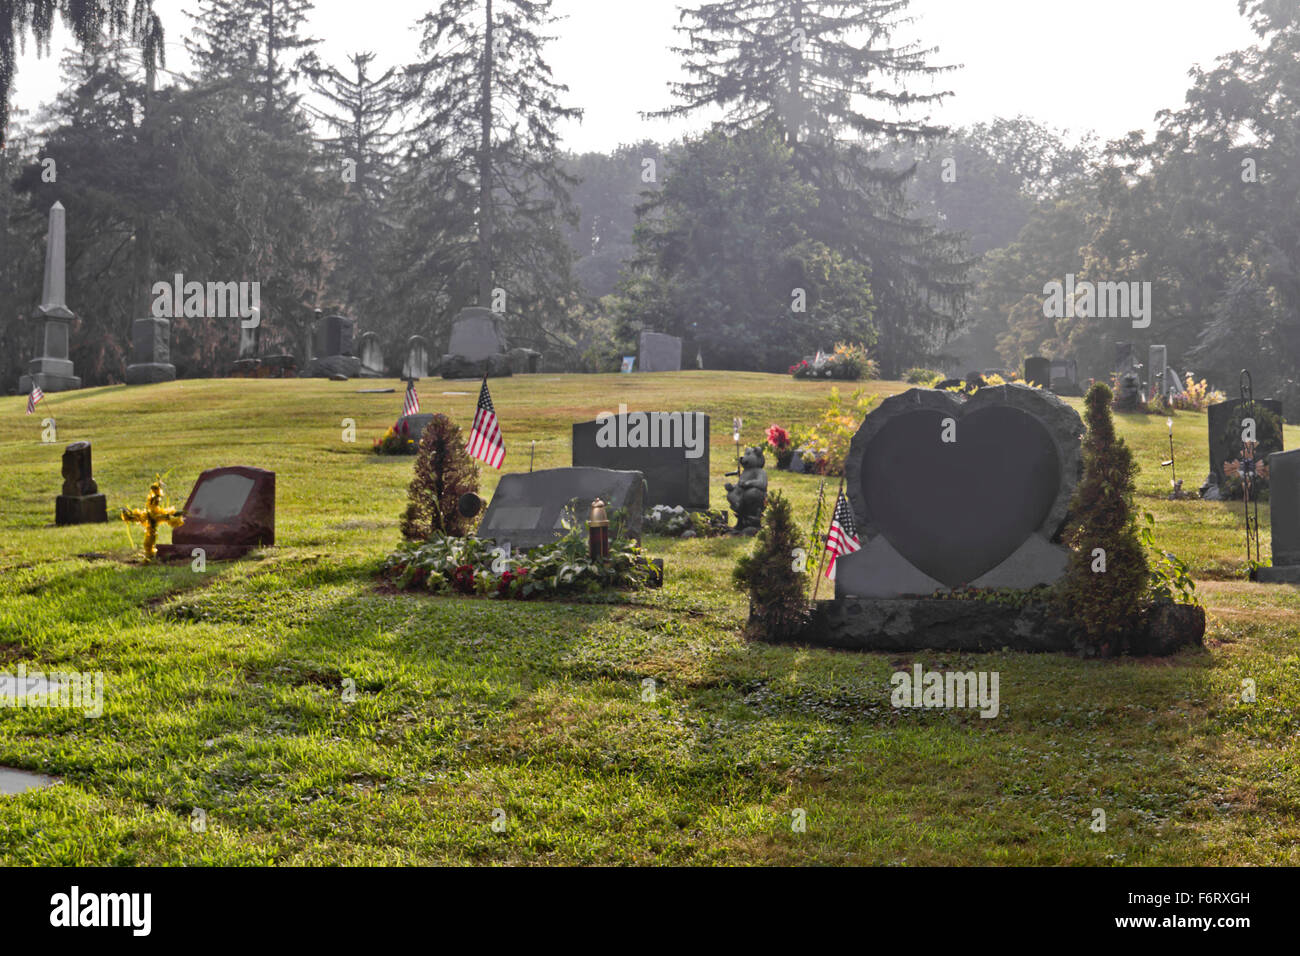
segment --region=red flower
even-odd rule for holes
[[[474,570],[473,566],[468,564],[459,566],[455,569],[452,575],[452,583],[455,588],[462,593],[469,594],[473,592],[474,588]]]
[[[774,448],[781,451],[790,445],[790,436],[787,430],[773,423],[766,432],[767,442]]]

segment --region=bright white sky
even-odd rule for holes
[[[1234,0],[912,0],[911,36],[940,50],[931,62],[964,66],[939,81],[956,94],[932,114],[934,120],[955,126],[1018,113],[1076,132],[1094,130],[1105,140],[1138,128],[1149,129],[1156,110],[1181,106],[1192,65],[1210,66],[1218,55],[1250,44],[1254,39]],[[667,82],[679,76],[678,59],[671,51],[680,0],[554,0],[553,12],[568,18],[557,25],[547,57],[558,80],[570,87],[569,104],[586,110],[584,121],[561,129],[564,146],[578,151],[604,149],[646,138],[666,140],[702,125],[640,120],[638,111],[659,109],[668,103]],[[411,27],[435,0],[317,0],[310,33],[322,39],[321,57],[338,65],[350,51],[373,50],[386,66],[414,60],[417,38]],[[58,53],[68,36],[60,27],[49,58],[38,60],[30,44],[19,62],[14,105],[33,111],[58,91]],[[195,7],[193,0],[155,0],[168,35],[168,68],[182,71],[189,65],[182,40],[191,23],[182,11]]]

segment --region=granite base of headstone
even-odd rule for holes
[[[273,545],[275,541],[275,501],[276,477],[274,472],[245,466],[232,466],[206,470],[199,476],[184,507],[184,524],[174,529],[171,545],[158,545],[158,555],[164,560],[191,560],[194,549],[201,549],[206,560],[228,560],[241,557],[254,547]]]
[[[681,371],[682,341],[680,337],[649,331],[642,331],[639,336],[639,343],[637,369],[642,372]]]
[[[176,368],[170,361],[170,322],[167,318],[148,317],[135,320],[132,326],[132,361],[125,369],[125,382],[131,385],[149,384],[176,380]]]
[[[968,401],[938,390],[913,389],[887,399],[867,415],[851,443],[845,469],[845,484],[858,526],[862,549],[837,560],[836,598],[886,598],[927,595],[964,586],[1020,589],[1053,582],[1064,573],[1069,553],[1059,539],[1071,495],[1081,473],[1082,422],[1076,412],[1049,391],[1015,384],[979,389]]]
[[[107,521],[106,496],[99,491],[93,476],[91,443],[86,440],[69,444],[63,453],[62,466],[63,485],[61,494],[56,497],[55,523],[60,526],[90,523],[103,523]]]
[[[478,529],[477,535],[519,550],[553,542],[565,534],[564,521],[566,513],[577,523],[584,526],[593,499],[600,498],[605,502],[608,515],[622,512],[626,523],[622,532],[623,537],[640,540],[644,501],[645,478],[640,472],[584,467],[575,467],[506,474],[501,477]]]
[[[662,505],[680,505],[689,509],[708,509],[710,501],[709,416],[699,412],[631,412],[572,425],[572,462],[574,466],[638,471],[644,474],[647,484],[646,506]]]
[[[1272,566],[1256,569],[1254,579],[1262,582],[1275,583],[1300,583],[1300,450],[1273,453],[1268,455]]]

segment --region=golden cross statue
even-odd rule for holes
[[[144,546],[144,554],[146,562],[152,562],[156,556],[157,529],[162,523],[176,528],[184,523],[184,516],[182,512],[166,504],[161,479],[156,479],[151,485],[146,507],[142,509],[121,509],[120,516],[124,522],[140,524],[145,529]]]

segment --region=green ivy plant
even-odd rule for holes
[[[1140,529],[1140,538],[1151,554],[1149,561],[1150,576],[1147,595],[1149,603],[1168,602],[1199,606],[1200,602],[1196,594],[1196,586],[1189,565],[1175,554],[1161,549],[1156,544],[1154,538],[1155,519],[1152,513],[1144,512],[1145,523]]]

